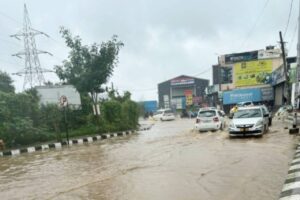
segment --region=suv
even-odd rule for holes
[[[239,136],[252,135],[261,136],[268,131],[268,119],[269,115],[265,113],[262,107],[263,106],[254,106],[250,107],[240,107],[236,113],[234,115],[229,126],[229,135],[232,136]]]

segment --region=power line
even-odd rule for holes
[[[10,20],[22,25],[22,22],[21,22],[10,16],[0,11],[0,15],[1,15],[9,19],[10,19]]]
[[[293,5],[293,1],[295,0],[291,0],[289,12],[287,24],[284,32],[284,38],[286,34],[289,26],[291,16]]]
[[[290,42],[289,49],[288,47],[288,51],[289,53],[292,46],[297,32],[298,24],[297,22],[293,33],[292,38]]]
[[[266,0],[262,9],[255,21],[252,27],[246,36],[245,40],[243,41],[240,47],[240,49],[243,47],[250,37],[254,31],[254,30],[256,27],[259,20],[263,14],[265,9],[267,6],[269,2],[269,0]]]
[[[192,76],[198,76],[207,72],[211,71],[212,69],[213,68],[208,68],[210,69],[207,69],[201,72],[194,75]]]

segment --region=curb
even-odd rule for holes
[[[30,153],[38,151],[42,151],[52,149],[60,149],[64,146],[67,146],[67,141],[63,141],[63,142],[52,143],[39,145],[32,147],[23,148],[19,149],[8,150],[6,151],[0,152],[0,157],[7,156],[14,156],[26,153]],[[119,137],[123,136],[130,135],[136,132],[135,130],[129,130],[131,131],[126,131],[114,133],[109,133],[87,137],[76,139],[71,139],[69,140],[69,144],[70,146],[78,144],[89,143],[96,142],[94,141],[102,140],[114,137]],[[143,131],[150,130],[152,126],[148,126],[150,127],[141,128],[137,131]]]
[[[33,147],[29,147],[25,148],[11,150],[0,152],[0,157],[7,156],[14,156],[26,153],[30,153],[38,151],[42,151],[52,149],[60,149],[64,146],[67,146],[67,141],[63,141],[63,142],[52,143],[39,145]],[[79,144],[90,143],[100,140],[102,140],[114,137],[119,137],[133,134],[136,131],[123,131],[125,132],[110,133],[81,138],[77,139],[70,139],[69,141],[69,145],[71,146]]]
[[[280,195],[279,200],[299,200],[300,198],[300,144],[298,144],[294,157],[290,165],[289,171],[284,184]]]

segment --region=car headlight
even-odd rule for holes
[[[255,124],[256,128],[258,126],[262,126],[263,125],[263,121],[261,120],[260,120]]]

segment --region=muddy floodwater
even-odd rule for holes
[[[21,156],[0,158],[0,199],[75,199],[128,200],[217,200],[274,200],[278,198],[288,170],[288,165],[293,156],[298,139],[294,136],[289,135],[281,122],[275,122],[268,133],[261,138],[246,138],[230,139],[226,131],[220,132],[211,132],[199,133],[193,130],[194,119],[176,119],[176,121],[166,122],[156,122],[151,130],[141,132],[135,135],[105,140],[89,144],[44,152],[37,152]]]

